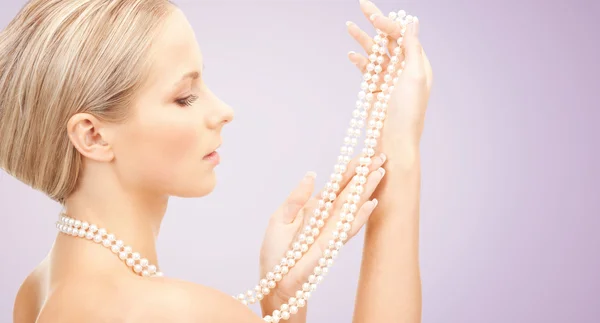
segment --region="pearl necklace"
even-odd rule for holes
[[[61,213],[56,224],[57,229],[61,232],[74,237],[84,238],[92,241],[110,249],[113,253],[117,254],[120,259],[137,274],[144,277],[163,276],[162,272],[158,271],[156,266],[149,263],[148,259],[142,258],[140,254],[133,251],[131,247],[124,244],[123,240],[117,240],[114,234],[109,234],[105,229],[99,228],[95,225],[68,217],[65,213]]]
[[[270,293],[315,241],[329,216],[340,187],[340,182],[357,144],[373,101],[383,67],[384,57],[389,40],[387,35],[378,29],[367,67],[367,71],[364,75],[355,109],[337,162],[327,184],[308,224],[296,238],[292,246],[278,264],[262,278],[254,289],[233,297],[246,305],[256,303]],[[264,316],[264,321],[277,323],[281,320],[286,320],[305,306],[312,293],[323,280],[346,241],[358,208],[356,204],[364,190],[363,185],[367,182],[368,167],[371,163],[386,113],[389,97],[403,70],[405,63],[399,59],[403,38],[397,39],[397,46],[388,64],[384,80],[376,97],[366,133],[365,146],[362,151],[363,156],[359,160],[360,165],[355,168],[356,174],[350,184],[350,193],[342,208],[341,218],[337,223],[333,236],[313,272],[299,290],[284,304],[270,315]],[[105,230],[94,225],[71,218],[62,213],[56,225],[60,232],[76,237],[86,238],[107,247],[138,275],[146,277],[163,276],[149,261],[136,252]],[[405,33],[406,26],[414,21],[414,17],[405,13],[404,9],[397,12],[390,12],[388,17],[402,25],[401,36]],[[397,71],[395,65],[399,63],[401,67]]]
[[[389,40],[387,35],[378,29],[369,59],[367,71],[364,75],[355,109],[338,160],[327,184],[308,224],[298,236],[279,264],[273,267],[253,290],[233,296],[244,304],[252,304],[263,299],[289,271],[315,241],[330,214],[331,209],[340,189],[340,182],[353,153],[371,106],[383,67],[384,57]],[[408,24],[414,22],[414,17],[405,13],[404,9],[397,12],[390,12],[388,17],[401,25],[401,36],[397,41],[398,47],[396,47],[388,65],[384,80],[376,97],[377,101],[371,114],[366,133],[365,146],[362,151],[363,156],[359,159],[360,165],[356,167],[348,198],[342,207],[341,219],[336,224],[336,229],[333,233],[333,239],[328,241],[328,248],[324,251],[313,272],[299,290],[285,303],[271,314],[264,317],[265,322],[277,322],[288,319],[306,304],[312,293],[323,280],[346,241],[358,208],[356,204],[364,190],[363,186],[367,180],[368,168],[372,160],[386,113],[389,98],[405,65],[404,60],[400,63],[401,67],[396,71],[395,65],[399,63],[403,37]]]

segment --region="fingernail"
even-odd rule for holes
[[[351,21],[347,21],[346,24],[346,26],[349,26],[353,23]]]
[[[381,176],[384,176],[386,172],[384,168],[380,167],[379,169],[378,167],[378,171],[383,175]]]
[[[414,23],[413,32],[416,36],[417,35],[419,34],[419,28],[420,24],[418,19],[415,15],[414,19]]]
[[[381,16],[378,14],[373,14],[370,16],[370,20],[373,22],[378,16]]]
[[[306,173],[305,178],[308,178],[306,179],[310,178],[315,179],[317,175],[314,171],[310,171]]]
[[[354,56],[356,53],[353,51],[349,51],[348,54],[350,56]]]
[[[372,200],[373,204],[373,208],[375,208],[378,204],[378,200],[375,198]]]
[[[387,157],[384,153],[381,153],[380,156],[384,163],[386,161]]]

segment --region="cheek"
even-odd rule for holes
[[[192,122],[196,119],[179,115],[169,115],[146,119],[128,125],[125,143],[117,153],[123,153],[127,172],[136,176],[133,180],[140,184],[158,186],[162,189],[170,190],[181,185],[180,181],[193,176],[192,172],[201,167],[205,146],[202,141],[201,122]]]

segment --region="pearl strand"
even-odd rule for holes
[[[299,291],[277,310],[263,318],[267,322],[276,322],[289,319],[291,315],[297,313],[299,308],[304,307],[311,294],[323,280],[347,239],[357,208],[356,204],[360,199],[360,194],[363,193],[369,166],[382,128],[388,101],[399,77],[391,77],[395,71],[398,76],[402,73],[405,63],[401,61],[401,68],[396,71],[395,66],[399,61],[403,36],[397,40],[399,47],[395,48],[386,72],[383,83],[368,124],[369,128],[365,142],[365,147],[362,151],[363,155],[360,159],[360,165],[354,170],[356,171],[348,198],[342,209],[341,219],[337,224],[333,236],[313,272]],[[375,43],[372,48],[373,53],[368,57],[371,63],[367,65],[367,72],[363,75],[362,90],[358,93],[357,109],[353,111],[353,116],[347,134],[354,138],[344,137],[344,145],[341,150],[342,154],[339,158],[331,178],[333,182],[328,182],[319,202],[319,207],[314,212],[315,217],[311,218],[307,227],[294,244],[294,248],[308,236],[312,238],[310,244],[314,243],[324,222],[319,222],[318,215],[324,220],[328,218],[328,212],[323,216],[322,206],[326,205],[326,212],[330,209],[339,189],[335,184],[339,182],[352,153],[365,119],[371,106],[371,102],[379,80],[379,73],[383,70],[382,65],[388,41],[387,35],[377,29],[378,35],[374,37]],[[280,281],[285,273],[280,274],[281,266],[274,266],[275,275],[270,271],[256,288],[256,297],[250,290],[245,294],[241,294],[236,297],[245,304],[252,303],[263,298],[276,285],[275,281]],[[406,25],[413,22],[413,16],[407,15],[404,10],[389,13],[389,18],[401,23],[402,29],[401,34],[404,35]],[[300,253],[293,252],[295,260],[300,259],[307,249],[302,248]],[[281,265],[288,259],[289,251],[282,260]],[[355,119],[360,116],[360,120]],[[248,296],[249,300],[244,299]],[[328,201],[324,202],[327,197]]]
[[[119,258],[138,275],[145,277],[159,277],[164,276],[162,272],[158,271],[156,266],[149,263],[148,259],[142,258],[140,254],[133,251],[130,246],[126,246],[122,240],[117,240],[115,235],[108,233],[104,228],[99,228],[95,225],[87,222],[83,222],[67,216],[62,212],[56,224],[57,229],[64,234],[89,240],[102,245],[118,255]]]

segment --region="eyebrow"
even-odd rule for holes
[[[199,78],[201,74],[199,71],[191,71],[193,72],[189,72],[183,75],[181,79],[177,82],[174,84],[177,85],[184,81],[185,79],[190,78],[194,80],[195,79]],[[203,64],[202,70],[206,69],[205,68],[205,65]]]

